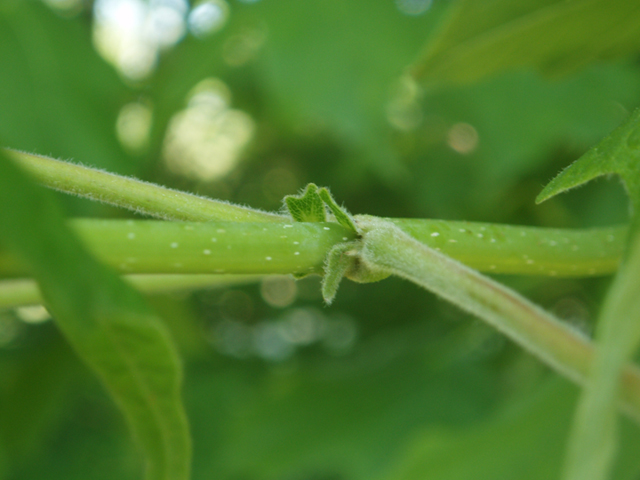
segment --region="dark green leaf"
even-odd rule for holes
[[[31,185],[23,173],[0,153],[0,234],[0,243],[22,258],[38,281],[46,304],[61,330],[83,360],[97,372],[123,411],[147,458],[147,479],[152,480],[188,479],[190,462],[190,440],[186,418],[180,397],[181,372],[177,355],[164,325],[149,309],[136,291],[129,287],[116,275],[93,259],[63,223],[61,214],[47,192]]]
[[[504,70],[525,67],[533,67],[555,73],[563,73],[599,59],[631,54],[640,46],[640,7],[637,3],[624,0],[529,0],[514,2],[510,0],[460,0],[454,7],[448,23],[435,38],[430,41],[422,57],[413,67],[413,75],[429,84],[463,84],[472,82]]]

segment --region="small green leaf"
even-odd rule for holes
[[[147,480],[187,480],[189,476],[191,451],[190,438],[186,417],[180,396],[181,371],[175,348],[162,322],[146,305],[139,294],[120,279],[116,274],[100,265],[66,226],[57,205],[47,191],[32,186],[25,175],[0,151],[0,237],[3,246],[21,257],[37,280],[46,304],[63,334],[79,355],[100,377],[125,415],[146,456],[147,463],[146,476]]]
[[[338,206],[327,188],[325,187],[319,189],[318,193],[323,202],[327,205],[334,215],[338,223],[356,233],[359,232],[358,231],[353,218],[343,207]]]
[[[453,5],[449,23],[429,43],[422,57],[412,68],[413,75],[429,84],[468,84],[497,73],[511,69],[531,66],[553,73],[563,73],[592,62],[597,59],[631,54],[637,51],[640,40],[640,10],[635,2],[624,0],[527,0],[515,2],[511,0],[462,0]]]
[[[354,250],[355,245],[352,243],[345,243],[334,246],[327,255],[325,266],[325,272],[322,281],[322,296],[327,305],[331,304],[337,293],[340,283],[354,261],[352,257],[348,255],[349,250]]]
[[[284,201],[289,212],[295,221],[300,222],[326,222],[326,212],[324,204],[318,193],[318,188],[315,184],[311,183],[306,186],[304,191],[298,195],[289,195],[285,197]]]
[[[605,138],[601,142],[564,170],[546,186],[538,196],[535,202],[540,203],[558,194],[583,184],[597,177],[614,173],[622,177],[636,215],[640,210],[640,109],[637,109],[627,121]]]

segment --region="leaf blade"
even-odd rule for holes
[[[552,0],[530,0],[516,3],[505,0],[486,2],[479,0],[463,0],[456,5],[450,15],[449,20],[436,38],[432,40],[421,57],[412,67],[412,75],[430,84],[468,84],[505,70],[532,66],[542,70],[561,73],[589,63],[596,59],[631,54],[640,42],[640,32],[637,27],[640,11],[636,5],[622,0],[607,2],[599,0],[582,0],[571,2]]]
[[[133,289],[126,286],[115,274],[99,265],[64,225],[61,213],[45,192],[32,186],[18,168],[0,153],[0,201],[9,208],[0,209],[0,242],[21,256],[39,282],[43,295],[61,330],[83,360],[97,372],[125,415],[146,456],[147,462],[146,479],[153,480],[187,479],[189,475],[191,446],[186,417],[180,397],[181,374],[177,355],[165,328]]]
[[[570,165],[549,183],[545,187],[536,199],[536,203],[540,203],[558,194],[581,185],[597,177],[614,173],[619,175],[623,180],[636,214],[640,209],[640,109],[637,109],[627,121],[616,129],[596,146]]]

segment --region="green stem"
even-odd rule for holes
[[[224,222],[190,223],[149,220],[84,220],[70,221],[71,226],[87,246],[100,260],[123,273],[210,273],[261,274],[299,274],[322,273],[324,260],[329,249],[337,243],[353,239],[355,234],[335,223],[264,223]],[[0,273],[9,276],[24,276],[29,271],[14,258],[0,256]]]
[[[134,274],[124,276],[125,280],[142,292],[149,294],[165,293],[196,289],[217,288],[256,282],[264,276],[258,275],[225,275],[191,274],[186,275],[176,274]],[[32,305],[44,303],[36,281],[29,279],[0,281],[0,309],[12,308],[25,305]]]
[[[617,268],[628,231],[623,227],[580,230],[554,229],[436,220],[388,219],[418,240],[476,269],[493,273],[526,274],[574,277],[608,274],[614,272]],[[45,157],[7,150],[8,154],[43,184],[55,189],[108,203],[160,218],[187,221],[229,221],[284,223],[292,221],[284,216],[250,209],[173,190],[140,181]],[[12,260],[0,258],[0,272],[18,268],[3,264]],[[103,251],[102,246],[97,244],[96,251]],[[182,262],[174,259],[173,264]],[[176,271],[170,268],[167,273]]]
[[[39,183],[53,189],[124,208],[140,213],[167,220],[202,221],[288,222],[285,216],[255,210],[170,189],[131,178],[120,176],[95,169],[57,160],[47,157],[10,150],[4,152],[32,175]]]
[[[624,226],[587,229],[556,229],[455,221],[400,219],[387,219],[421,242],[477,270],[493,273],[578,277],[608,274],[617,271],[628,233],[628,228]]]
[[[515,292],[423,244],[406,234],[392,223],[380,219],[359,217],[358,224],[363,234],[363,245],[359,255],[361,260],[370,270],[391,273],[407,279],[435,293],[470,313],[474,314],[503,333],[557,371],[577,383],[585,385],[594,356],[594,349],[589,340]],[[623,409],[640,423],[640,370],[634,366],[628,365],[623,372],[621,399]]]
[[[280,273],[320,273],[328,250],[337,243],[353,239],[353,233],[335,223],[292,223],[288,224],[229,222],[183,223],[146,220],[84,220],[71,220],[71,225],[97,256],[123,273],[237,273],[259,274]],[[391,220],[421,242],[476,269],[492,273],[530,274],[567,276],[584,276],[608,274],[616,270],[623,250],[626,228],[611,228],[580,230],[566,230],[430,220],[397,220]],[[7,276],[23,276],[27,271],[15,258],[0,254],[0,274]],[[376,217],[358,216],[358,220]]]

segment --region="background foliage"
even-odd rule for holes
[[[531,225],[583,227],[616,223],[627,220],[627,201],[619,184],[602,181],[535,207],[534,198],[552,176],[621,123],[640,102],[638,7],[631,2],[527,0],[514,5],[507,1],[301,1],[214,2],[225,15],[215,31],[205,34],[193,29],[167,47],[145,75],[110,64],[95,49],[97,17],[90,2],[0,0],[0,135],[5,146],[64,158],[215,197],[272,210],[280,208],[282,198],[311,182],[325,186],[354,213],[489,221]],[[328,480],[514,478],[545,479],[558,477],[578,391],[487,327],[398,278],[370,285],[344,284],[331,309],[321,305],[317,278],[308,278],[295,285],[286,279],[184,295],[155,296],[148,299],[172,331],[185,367],[184,394],[194,440],[193,478]],[[0,311],[0,477],[5,478],[139,478],[142,464],[121,416],[101,386],[71,351],[52,322],[34,322],[28,311]],[[571,280],[503,277],[504,281],[556,314],[590,332],[609,279]],[[172,167],[171,141],[180,112],[212,99],[225,105],[203,116],[210,137],[229,150],[206,150],[229,155],[229,167]],[[625,420],[615,478],[638,479],[640,432]],[[128,213],[59,195],[67,216],[125,217]],[[411,65],[422,86],[405,74]],[[191,152],[178,142],[180,157]],[[9,200],[2,208],[18,208]]]

